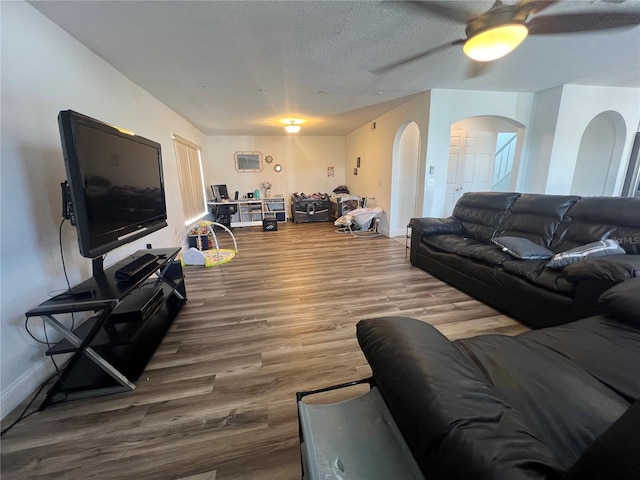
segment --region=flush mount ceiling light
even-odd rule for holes
[[[287,125],[284,127],[287,132],[293,134],[300,132],[301,126],[292,122],[290,125]]]
[[[528,29],[524,24],[518,23],[511,23],[488,28],[477,33],[470,37],[464,44],[463,50],[466,55],[474,60],[484,62],[495,60],[506,55],[515,49],[528,36]]]
[[[284,127],[287,132],[291,134],[293,134],[298,133],[301,129],[301,124],[305,122],[304,121],[300,119],[292,118],[285,118],[287,119],[282,119],[281,122],[285,125]]]

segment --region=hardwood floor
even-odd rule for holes
[[[3,479],[77,478],[229,480],[236,479],[284,480],[300,478],[295,392],[366,377],[371,373],[355,338],[355,324],[362,318],[384,316],[410,316],[432,323],[451,339],[486,333],[518,334],[527,328],[408,264],[404,244],[389,238],[359,239],[335,232],[332,223],[280,224],[278,232],[263,232],[258,227],[234,229],[240,251],[232,262],[219,267],[186,267],[188,300],[132,393],[77,400],[52,406],[23,420],[2,438],[1,471]],[[332,401],[348,392],[319,396],[316,401]],[[231,247],[228,235],[219,233],[220,247]],[[13,420],[22,406],[4,420],[3,428]]]

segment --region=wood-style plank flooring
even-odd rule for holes
[[[295,392],[367,377],[371,372],[356,342],[355,325],[360,319],[381,316],[410,316],[432,323],[451,339],[486,333],[518,334],[527,328],[410,265],[403,241],[381,237],[365,239],[335,232],[332,223],[296,224],[280,224],[278,232],[263,232],[258,227],[234,229],[240,251],[234,261],[219,267],[186,267],[188,300],[140,379],[134,392],[72,401],[50,407],[23,420],[1,439],[1,474],[3,479],[158,479],[227,480],[244,479],[277,480],[300,479],[300,473]],[[222,248],[232,246],[226,233],[218,233]],[[344,391],[325,398],[319,396],[317,401],[332,401]],[[22,406],[4,420],[3,428],[15,417]]]

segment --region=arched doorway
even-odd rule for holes
[[[417,214],[416,210],[417,190],[420,144],[420,131],[418,125],[414,122],[407,122],[398,129],[394,142],[393,157],[391,211],[389,216],[390,228],[389,237],[401,236],[406,233],[406,227],[410,219]]]
[[[607,111],[601,113],[592,119],[585,129],[581,139],[573,178],[570,193],[575,195],[588,196],[610,196],[614,194],[617,179],[620,168],[621,156],[626,136],[626,129],[624,120],[618,112]]]
[[[447,180],[445,195],[445,216],[450,215],[457,201],[464,193],[472,191],[510,191],[515,190],[524,130],[524,125],[511,119],[495,116],[480,116],[464,119],[451,125]]]

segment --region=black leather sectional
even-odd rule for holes
[[[384,407],[366,409],[367,425],[383,423],[390,417],[402,438],[393,442],[411,453],[425,479],[544,480],[634,480],[640,478],[640,232],[640,198],[582,197],[490,192],[464,194],[450,217],[412,219],[411,263],[534,327],[542,327],[517,336],[483,335],[451,342],[427,322],[403,317],[387,317],[361,320],[357,325],[357,339],[372,371],[373,379],[367,379],[381,396]],[[366,448],[337,449],[338,461],[319,448],[313,459],[329,471],[354,472],[362,464],[388,465],[393,462],[382,454],[373,459]],[[327,429],[322,439],[301,429],[301,439],[306,438],[304,452],[314,451],[306,444],[333,445],[334,438],[356,438],[363,429],[337,405],[334,413],[341,428]],[[324,391],[351,385],[345,384],[317,391]],[[402,465],[414,463],[404,458]]]
[[[557,325],[599,313],[598,298],[601,293],[617,283],[640,275],[640,198],[588,197],[492,192],[466,193],[457,203],[450,218],[417,218],[412,220],[411,249],[411,263],[465,292],[535,328]],[[513,237],[525,239],[556,254],[600,240],[615,239],[626,254],[592,258],[557,269],[547,268],[548,259],[518,259],[491,242],[498,237]]]
[[[358,341],[371,367],[376,385],[426,479],[518,479],[577,480],[605,479],[628,480],[640,478],[640,318],[640,277],[618,284],[603,294],[600,301],[606,313],[562,325],[531,331],[518,336],[486,335],[450,342],[431,325],[415,319],[391,317],[362,320],[357,325]]]

